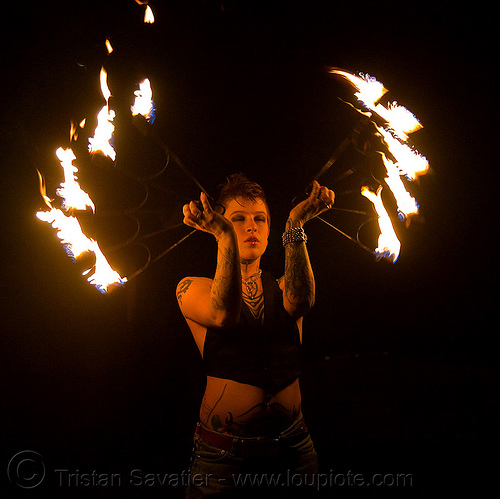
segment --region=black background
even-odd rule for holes
[[[231,172],[242,171],[265,187],[273,215],[270,246],[262,264],[280,276],[283,254],[279,239],[292,199],[301,193],[349,130],[351,117],[336,98],[347,95],[345,86],[325,75],[327,65],[369,73],[384,83],[392,99],[411,109],[425,127],[411,138],[431,163],[432,171],[417,187],[423,216],[407,230],[399,224],[403,250],[396,264],[380,261],[317,220],[308,223],[309,250],[317,281],[317,303],[305,321],[306,368],[302,379],[303,409],[325,473],[412,473],[413,487],[324,487],[323,497],[442,497],[470,486],[479,497],[492,482],[496,469],[493,454],[498,443],[498,372],[495,312],[498,283],[493,260],[496,242],[497,103],[493,41],[493,4],[439,5],[422,2],[343,3],[320,1],[274,2],[194,1],[153,3],[156,24],[142,23],[143,7],[132,1],[101,4],[50,2],[31,7],[13,1],[3,6],[2,150],[2,331],[1,338],[2,410],[2,467],[15,453],[29,448],[43,455],[47,473],[44,483],[33,492],[11,484],[2,470],[6,496],[51,493],[53,497],[78,497],[80,493],[100,497],[180,497],[180,487],[128,486],[127,475],[136,467],[146,473],[174,473],[187,469],[194,425],[203,388],[203,372],[199,355],[175,302],[175,285],[185,275],[211,275],[215,245],[209,236],[196,233],[121,289],[102,296],[79,275],[86,266],[70,262],[50,227],[34,218],[43,205],[38,189],[37,168],[45,174],[50,196],[61,179],[55,148],[69,146],[69,123],[86,117],[89,124],[76,144],[80,182],[97,203],[96,222],[86,219],[105,249],[129,237],[135,226],[123,213],[141,201],[144,189],[121,172],[152,173],[164,164],[162,152],[131,125],[128,113],[136,83],[145,76],[151,79],[157,110],[156,131],[210,193]],[[149,187],[149,198],[140,213],[143,234],[180,223],[182,203],[199,195],[199,189],[172,164]],[[116,117],[117,164],[85,155],[86,138],[103,103],[97,80],[101,64],[106,68]],[[121,487],[87,488],[57,481],[56,468],[83,473],[122,473]],[[146,261],[143,246],[108,252],[110,262],[128,276]],[[147,241],[153,258],[189,231],[181,226]],[[360,209],[363,199],[337,196],[338,206]],[[337,212],[326,215],[332,223],[353,224],[355,219]],[[115,50],[108,56],[103,43],[108,37]]]

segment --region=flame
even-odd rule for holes
[[[378,81],[373,77],[367,74],[363,75],[360,73],[363,77],[359,77],[343,70],[333,69],[330,72],[341,76],[348,80],[358,91],[354,95],[370,109],[374,108],[376,103],[387,91],[382,83]]]
[[[111,93],[107,85],[107,74],[103,67],[100,73],[100,79],[101,91],[106,103],[98,114],[97,117],[97,125],[94,133],[94,137],[89,138],[89,150],[91,153],[100,152],[112,159],[114,161],[116,157],[116,152],[110,142],[114,132],[114,126],[113,121],[116,113],[112,110],[109,110],[109,103],[108,103]]]
[[[403,183],[397,166],[383,154],[383,159],[387,173],[385,180],[395,197],[398,209],[400,219],[406,218],[412,215],[418,214],[419,206],[415,199],[410,195]]]
[[[45,203],[48,207],[49,209],[53,209],[51,204],[52,200],[46,195],[46,189],[45,182],[44,178],[41,173],[37,170],[40,186],[40,192],[43,199]]]
[[[361,194],[371,201],[378,216],[378,221],[380,232],[378,240],[378,245],[374,252],[378,258],[384,257],[394,262],[398,259],[400,251],[401,244],[396,235],[390,218],[383,204],[381,196],[382,186],[379,186],[376,193],[370,191],[368,187],[362,187]]]
[[[94,253],[96,260],[94,266],[95,271],[87,280],[104,294],[111,285],[122,285],[128,281],[126,277],[122,277],[111,268],[95,240],[88,238],[84,233],[77,218],[73,216],[66,215],[63,211],[52,206],[52,201],[46,194],[45,183],[42,175],[38,172],[40,183],[40,191],[45,203],[49,209],[48,211],[40,211],[36,213],[38,219],[50,224],[57,231],[57,235],[70,258],[74,261],[85,253]],[[57,195],[63,198],[61,207],[65,210],[74,209],[85,209],[88,205],[95,212],[94,204],[88,195],[77,185],[75,173],[79,170],[72,164],[76,157],[71,149],[58,148],[56,154],[64,171],[65,180],[56,191]],[[92,269],[88,269],[82,275],[88,274]]]
[[[105,99],[107,106],[111,93],[107,84],[107,72],[103,69],[105,68],[101,68],[100,75],[100,85],[102,94]]]
[[[94,266],[94,273],[86,280],[93,285],[102,293],[107,292],[109,286],[114,285],[121,286],[128,281],[126,277],[121,277],[118,272],[114,271],[109,264],[99,247],[97,241],[89,238],[84,234],[77,218],[72,216],[67,216],[60,209],[53,208],[49,211],[45,211],[37,212],[37,218],[48,223],[57,230],[57,236],[61,241],[69,257],[74,261],[79,257],[86,253],[90,252],[94,253],[96,260]],[[83,271],[82,275],[87,275],[93,268]]]
[[[62,206],[63,210],[67,211],[73,209],[84,210],[89,206],[95,213],[95,206],[88,194],[82,190],[77,182],[77,178],[75,174],[79,169],[72,162],[77,158],[76,157],[71,149],[62,149],[61,147],[57,149],[56,154],[61,163],[64,173],[64,182],[60,183],[60,188],[56,189],[56,194],[63,199]]]
[[[148,122],[153,122],[155,118],[154,113],[155,109],[154,107],[154,103],[152,99],[152,91],[149,79],[145,78],[142,82],[139,83],[139,90],[134,91],[135,99],[134,103],[131,107],[131,111],[133,116],[135,116],[139,114],[145,117]]]
[[[349,81],[357,90],[355,96],[369,109],[386,121],[388,125],[396,135],[405,141],[408,139],[408,135],[423,128],[418,119],[406,108],[397,104],[397,102],[392,102],[385,107],[377,102],[387,91],[382,83],[369,75],[363,75],[360,73],[363,77],[359,77],[345,71],[336,69],[332,69],[330,72],[341,76]]]
[[[83,254],[92,250],[92,242],[83,232],[77,218],[73,216],[66,216],[60,209],[52,208],[50,211],[42,211],[36,213],[37,218],[50,224],[53,228],[57,230],[57,236],[61,241],[69,257],[74,261]]]
[[[96,241],[91,240],[92,244],[92,250],[96,259],[93,269],[95,270],[87,279],[88,282],[93,285],[102,293],[106,293],[110,285],[122,285],[127,282],[127,277],[122,278],[119,273],[112,269]],[[92,269],[88,269],[81,274],[86,275],[90,273]]]
[[[78,138],[78,131],[76,126],[73,121],[71,121],[70,126],[70,142],[74,140],[76,141]],[[83,118],[78,125],[81,128],[85,128],[86,118]]]
[[[385,120],[396,135],[405,141],[408,139],[408,134],[412,133],[419,130],[423,127],[417,118],[413,114],[413,113],[406,108],[397,104],[397,102],[389,103],[387,108],[378,103],[374,108],[373,111]]]
[[[70,127],[70,142],[73,140],[77,140],[78,136],[78,132],[72,120],[71,122]]]
[[[401,174],[405,175],[410,180],[416,180],[418,176],[427,173],[429,166],[428,160],[422,155],[407,145],[396,138],[388,131],[380,127],[377,127],[389,149],[392,155],[395,157],[397,166]]]
[[[144,23],[146,23],[151,24],[155,22],[155,20],[151,7],[148,5],[147,4],[145,11],[144,19]]]
[[[113,52],[113,48],[108,38],[107,40],[106,38],[105,45],[109,55],[110,54]]]

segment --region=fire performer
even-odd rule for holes
[[[282,478],[294,476],[298,486],[298,476],[314,475],[317,471],[317,457],[313,443],[305,425],[301,408],[301,394],[298,377],[301,370],[302,318],[314,304],[315,294],[314,277],[306,246],[307,238],[303,228],[304,223],[332,207],[335,193],[315,181],[310,195],[291,210],[283,235],[285,251],[285,275],[277,281],[260,268],[260,260],[267,247],[270,228],[270,215],[265,195],[261,187],[240,173],[229,176],[221,191],[215,207],[211,206],[206,195],[201,192],[200,201],[193,201],[183,206],[184,224],[213,235],[218,245],[217,264],[214,278],[186,277],[177,286],[177,300],[204,361],[207,376],[205,393],[200,408],[200,420],[196,428],[191,466],[191,481],[186,497],[200,497],[234,490],[240,497],[242,481],[255,485],[259,479],[264,484],[269,473],[281,473]],[[217,205],[226,209],[222,215],[218,212]]]

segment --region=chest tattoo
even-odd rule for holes
[[[264,295],[261,290],[259,295],[257,291],[257,293],[253,295],[249,295],[244,290],[242,293],[243,300],[250,310],[254,318],[262,323],[264,318]]]

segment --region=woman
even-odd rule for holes
[[[218,245],[217,264],[214,278],[188,277],[182,280],[177,287],[178,302],[204,361],[207,375],[206,388],[200,410],[200,421],[196,430],[188,497],[200,497],[233,490],[240,496],[243,486],[251,488],[257,485],[299,485],[306,474],[313,475],[317,470],[317,456],[303,420],[298,376],[301,368],[302,318],[313,305],[315,296],[314,279],[306,247],[307,238],[302,227],[305,222],[330,208],[334,201],[334,192],[314,182],[310,196],[291,210],[283,236],[285,251],[285,274],[278,282],[260,269],[260,260],[267,247],[270,225],[270,214],[262,188],[241,174],[231,175],[222,189],[217,202],[224,210],[222,215],[212,208],[206,196],[202,193],[198,202],[193,201],[183,207],[185,224],[213,235]]]

